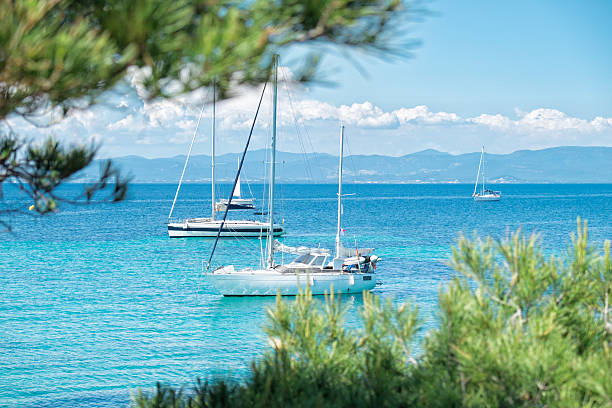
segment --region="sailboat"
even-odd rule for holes
[[[283,227],[277,224],[270,224],[265,222],[250,220],[217,220],[216,215],[217,209],[215,193],[215,88],[213,84],[212,125],[212,131],[211,164],[212,172],[211,176],[212,196],[212,212],[210,217],[190,218],[173,222],[171,220],[172,215],[182,183],[204,109],[205,105],[203,104],[188,152],[181,176],[168,217],[167,227],[169,237],[215,237],[219,235],[223,237],[267,237],[272,230],[274,236],[280,236],[285,233]],[[234,198],[230,201],[234,204]]]
[[[499,201],[501,198],[501,192],[488,189],[485,186],[485,169],[484,150],[484,146],[482,146],[481,155],[473,195],[474,201]],[[478,192],[478,184],[482,174],[482,182],[480,192]]]
[[[283,295],[296,295],[308,285],[313,295],[321,295],[332,290],[344,293],[359,293],[373,289],[376,285],[375,274],[376,264],[379,259],[373,252],[373,248],[364,248],[348,249],[343,247],[340,236],[342,207],[342,164],[344,128],[341,124],[338,199],[338,218],[336,236],[336,248],[334,256],[329,250],[319,248],[291,247],[281,244],[270,236],[267,242],[265,268],[247,268],[238,270],[232,265],[220,267],[209,273],[209,269],[216,245],[211,252],[206,269],[205,280],[225,296],[273,296],[279,293]],[[269,225],[274,224],[274,199],[276,128],[278,56],[274,57],[274,96],[270,172]],[[287,264],[276,264],[274,260],[275,250],[297,255],[293,261]]]
[[[254,209],[254,200],[251,198],[241,198],[241,187],[240,177],[238,177],[238,181],[229,206],[229,210],[241,210]],[[227,199],[223,199],[218,201],[215,205],[216,211],[221,212],[226,210],[228,201]]]

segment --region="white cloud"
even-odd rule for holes
[[[402,124],[414,123],[421,124],[442,124],[447,122],[454,123],[462,121],[461,117],[454,113],[440,112],[431,112],[427,106],[421,105],[411,108],[403,108],[393,111],[393,112]]]
[[[468,121],[477,125],[487,126],[491,128],[505,129],[509,129],[512,125],[512,121],[508,118],[502,115],[498,114],[494,115],[486,114],[482,114],[478,116],[473,118],[469,118]]]
[[[96,122],[99,118],[93,110],[89,109],[87,110],[76,110],[72,112],[68,118],[68,122],[72,121],[72,122],[80,125],[84,127],[90,126]]]
[[[520,120],[516,121],[517,126],[523,129],[538,131],[555,131],[572,129],[570,130],[586,130],[589,124],[586,120],[570,117],[558,110],[541,108],[532,111],[524,115]]]
[[[406,124],[428,124],[432,125],[461,122],[462,120],[456,113],[432,112],[424,105],[387,112],[369,101],[347,105],[335,106],[326,102],[311,99],[295,97],[306,90],[299,84],[289,82],[280,84],[278,118],[278,126],[293,126],[294,122],[342,120],[348,125],[371,129],[394,129]],[[196,120],[201,102],[206,99],[203,90],[168,100],[146,102],[146,94],[141,83],[149,73],[144,70],[130,70],[131,85],[143,100],[143,105],[140,112],[151,127],[176,127],[186,129],[171,122],[179,120]],[[263,86],[257,88],[243,87],[236,90],[234,97],[217,105],[217,118],[221,129],[237,131],[250,129]],[[270,115],[263,111],[258,119],[257,128],[264,129],[269,127]],[[279,78],[291,80],[294,75],[287,67],[280,67]],[[205,116],[210,118],[210,109],[206,108]]]
[[[146,117],[149,126],[156,127],[166,127],[171,126],[180,120],[184,118],[187,113],[185,107],[172,100],[157,100],[152,102],[146,102],[139,112]]]
[[[142,130],[144,126],[142,121],[135,118],[132,114],[128,114],[127,116],[117,122],[111,123],[107,126],[109,130],[121,130],[138,131]]]
[[[301,84],[284,84],[279,85],[278,121],[280,149],[299,151],[303,145],[309,150],[336,153],[337,124],[343,119],[348,131],[348,136],[358,147],[351,153],[384,154],[398,155],[429,148],[455,152],[476,151],[483,142],[491,152],[505,152],[527,148],[538,148],[562,145],[612,145],[612,117],[605,115],[589,118],[574,117],[556,109],[542,108],[526,112],[519,109],[507,116],[496,112],[479,113],[463,117],[456,113],[432,110],[427,105],[405,106],[384,109],[372,101],[360,101],[348,104],[336,104],[313,98]],[[205,106],[195,149],[202,153],[208,153],[211,111],[211,92],[207,88],[167,100],[148,100],[141,83],[147,74],[146,70],[130,70],[128,82],[106,98],[106,103],[84,110],[75,110],[60,122],[48,128],[38,128],[15,116],[6,122],[16,131],[32,139],[54,134],[70,142],[101,141],[107,157],[127,154],[141,154],[151,156],[167,156],[185,152],[193,134],[204,100]],[[239,150],[251,125],[262,90],[261,86],[236,88],[233,98],[218,103],[216,113],[220,153]],[[269,86],[261,108],[253,141],[256,149],[264,146],[271,124],[271,90]],[[283,67],[279,78],[292,77],[292,72]],[[307,129],[300,136],[295,129],[295,122]],[[310,140],[297,140],[306,137]]]
[[[242,130],[247,130],[251,128],[252,122],[252,117],[250,117],[245,113],[235,113],[227,115],[223,115],[218,123],[220,129],[237,131]],[[261,121],[259,124],[261,125]]]
[[[499,114],[494,115],[484,114],[468,119],[468,122],[485,126],[492,129],[510,131],[516,133],[527,133],[536,132],[543,133],[566,132],[577,132],[581,133],[600,132],[608,130],[612,130],[612,118],[597,117],[590,121],[584,119],[572,117],[556,109],[540,108],[527,113],[516,110],[521,116],[518,120],[514,120]]]
[[[338,120],[338,109],[334,106],[328,103],[310,99],[299,102],[296,108],[299,113],[300,117],[304,120],[331,120],[329,119]]]
[[[593,119],[590,123],[593,127],[595,130],[600,131],[608,129],[612,129],[612,118],[595,117],[597,118]]]
[[[196,121],[192,120],[178,120],[180,121],[176,121],[176,126],[181,129],[186,130],[194,130],[196,126]]]
[[[399,126],[399,120],[393,113],[385,112],[381,109],[370,102],[365,102],[363,103],[355,103],[349,106],[343,105],[338,108],[339,117],[348,124],[357,125],[358,127],[369,128],[395,128]]]

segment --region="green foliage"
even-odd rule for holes
[[[158,383],[155,394],[151,396],[144,395],[140,390],[134,398],[134,404],[136,408],[206,408],[232,406],[236,404],[237,386],[234,384],[229,384],[223,381],[218,381],[213,387],[207,382],[197,381],[196,385],[191,393],[186,393],[181,389],[177,390],[170,387],[165,387]]]
[[[245,2],[230,0],[54,0],[50,1],[0,0],[0,120],[13,113],[29,116],[39,114],[40,110],[59,106],[66,110],[92,103],[98,95],[116,84],[131,66],[147,68],[148,75],[144,85],[150,97],[167,97],[211,85],[214,78],[222,97],[233,85],[261,83],[268,77],[272,55],[292,44],[319,41],[376,51],[407,53],[411,47],[396,47],[391,37],[391,23],[402,10],[415,16],[423,13],[416,2],[393,0],[260,0]],[[303,73],[312,73],[319,60],[315,55],[303,65]]]
[[[518,233],[503,241],[460,238],[448,264],[460,274],[440,294],[439,327],[427,334],[419,357],[413,357],[411,349],[418,326],[416,308],[380,300],[371,294],[364,294],[364,306],[360,309],[362,324],[358,329],[346,329],[343,318],[346,312],[338,297],[326,296],[324,303],[314,300],[308,290],[291,304],[278,298],[276,307],[268,312],[267,333],[271,347],[252,367],[252,371],[243,383],[231,387],[219,381],[197,387],[191,398],[180,396],[181,405],[165,405],[156,401],[173,389],[160,386],[154,394],[140,394],[133,399],[137,407],[170,406],[210,407],[217,406],[279,407],[283,406],[478,407],[590,407],[612,406],[612,314],[609,307],[612,290],[612,264],[610,258],[610,244],[607,240],[601,253],[588,244],[587,226],[578,222],[578,230],[566,255],[561,257],[544,257],[537,236],[525,237]]]
[[[417,328],[416,309],[406,307],[394,308],[390,300],[384,303],[374,296],[365,294],[361,316],[364,324],[360,329],[348,330],[343,322],[346,309],[342,306],[339,296],[327,295],[322,305],[315,301],[308,290],[305,294],[298,297],[292,306],[278,298],[276,308],[269,311],[269,324],[266,329],[272,348],[262,359],[253,365],[253,373],[240,394],[240,400],[244,405],[263,406],[312,406],[333,405],[370,406],[396,406],[401,400],[409,374],[410,341]]]
[[[609,372],[612,331],[609,304],[612,271],[609,254],[610,243],[606,242],[602,255],[588,245],[586,224],[579,223],[578,232],[565,258],[544,257],[536,236],[526,238],[517,233],[507,240],[499,242],[461,239],[454,251],[449,266],[461,273],[440,296],[440,326],[426,342],[420,373],[430,393],[425,399],[431,401],[434,395],[455,405],[478,406],[602,406],[610,401],[609,377],[598,377],[597,372]]]
[[[364,325],[357,329],[346,329],[344,322],[345,310],[339,296],[326,296],[323,303],[316,301],[307,288],[305,293],[297,297],[294,304],[285,303],[279,296],[275,308],[268,311],[269,323],[266,328],[271,348],[261,359],[252,365],[252,373],[243,386],[229,386],[224,381],[197,386],[191,398],[182,397],[182,405],[160,405],[160,401],[180,393],[171,388],[158,386],[156,393],[147,395],[140,392],[134,399],[135,407],[151,407],[190,406],[197,407],[230,406],[278,407],[291,406],[311,407],[328,406],[397,406],[412,398],[409,392],[411,361],[410,355],[412,338],[418,327],[416,308],[403,306],[396,309],[389,299],[384,303],[374,296],[364,293],[364,305],[360,312]]]

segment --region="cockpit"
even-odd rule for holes
[[[329,254],[325,253],[320,254],[312,253],[307,253],[298,256],[290,263],[294,265],[299,264],[312,267],[322,268],[325,264],[326,259],[328,258]]]

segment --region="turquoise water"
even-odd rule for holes
[[[175,185],[133,185],[127,200],[121,203],[63,207],[58,214],[42,217],[16,213],[3,219],[11,223],[15,232],[0,234],[0,406],[124,406],[138,387],[151,388],[157,380],[185,386],[197,377],[221,376],[239,378],[247,372],[250,361],[262,352],[266,344],[262,330],[266,308],[274,303],[274,298],[222,298],[200,280],[202,261],[210,255],[211,239],[167,239],[165,224]],[[454,274],[443,263],[460,232],[471,234],[474,230],[500,238],[520,227],[527,232],[539,231],[549,251],[563,251],[567,246],[578,215],[589,220],[592,241],[599,242],[612,237],[612,185],[503,185],[503,201],[496,203],[473,203],[469,185],[345,185],[344,192],[357,194],[344,200],[345,245],[375,246],[383,261],[379,266],[377,293],[401,301],[413,300],[420,306],[424,322],[424,332],[436,324],[435,314],[439,287]],[[287,244],[333,247],[336,217],[335,185],[280,185],[278,205],[280,221],[285,223]],[[217,264],[254,265],[259,261],[260,241],[222,240],[212,263]],[[209,185],[185,185],[175,211],[177,217],[209,214]],[[25,209],[31,204],[6,186],[2,206],[15,205]],[[356,323],[355,311],[362,299],[350,296],[349,323]],[[262,197],[262,186],[252,186],[255,197]],[[68,195],[79,186],[66,186]]]

